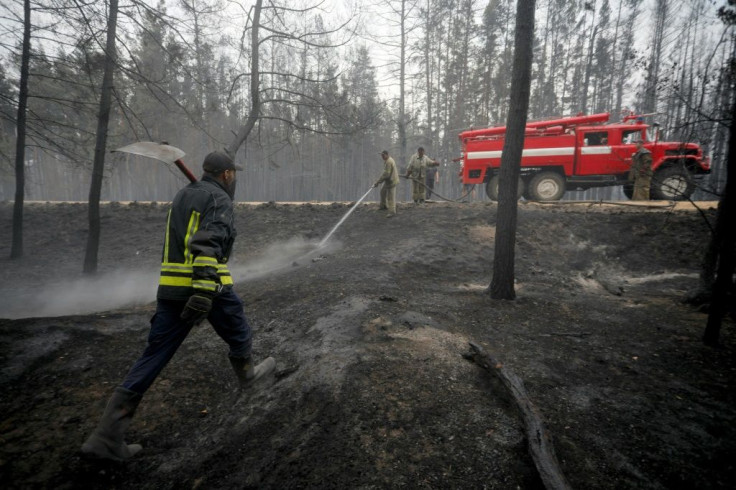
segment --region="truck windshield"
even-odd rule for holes
[[[585,134],[584,141],[584,146],[599,146],[608,144],[608,131],[601,131],[597,132],[589,132]]]
[[[635,130],[624,130],[622,133],[622,144],[634,144],[638,141],[646,141],[645,135],[643,133],[645,132],[641,129],[637,129]]]

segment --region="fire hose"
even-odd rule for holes
[[[430,189],[431,193],[444,200],[449,202],[453,202],[462,203],[465,198],[472,192],[472,189],[468,191],[464,194],[460,196],[457,200],[448,198],[443,196],[432,189]],[[402,175],[400,177],[420,184],[426,188],[426,184],[415,178]]]

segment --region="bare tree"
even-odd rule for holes
[[[285,12],[304,16],[318,7],[307,7],[303,9],[293,9],[271,3],[264,8],[262,0],[257,0],[249,13],[249,26],[245,27],[244,32],[250,31],[250,70],[248,74],[250,106],[244,123],[238,128],[225,151],[234,156],[240,147],[245,143],[254,127],[263,117],[262,111],[267,104],[300,105],[305,98],[310,99],[313,106],[320,106],[317,100],[311,100],[308,94],[299,93],[287,86],[262,87],[262,76],[271,75],[273,80],[298,79],[305,80],[296,72],[265,72],[261,67],[261,47],[270,41],[286,44],[306,44],[317,49],[334,48],[344,45],[346,41],[333,44],[324,44],[313,39],[340,31],[350,23],[352,19],[333,29],[316,32],[307,31],[301,32],[288,32],[283,17]],[[271,118],[299,129],[310,129],[298,126],[295,120],[289,116],[276,115]],[[271,11],[271,23],[267,24],[262,20],[265,10]],[[323,83],[330,80],[307,80],[312,83]],[[233,81],[233,87],[239,83],[240,76]],[[273,94],[267,98],[262,97],[263,92]],[[261,38],[261,30],[265,31],[265,35]]]
[[[661,66],[666,32],[669,21],[670,13],[668,0],[656,0],[654,10],[654,30],[651,44],[652,48],[647,69],[647,75],[645,83],[644,99],[642,105],[642,112],[647,113],[651,113],[656,111]]]
[[[736,130],[736,101],[732,109],[731,129],[728,148],[728,162],[726,186],[719,202],[717,218],[714,234],[716,239],[718,263],[717,273],[713,288],[713,295],[703,339],[706,344],[715,345],[719,342],[720,329],[723,317],[727,309],[729,296],[732,302],[735,293],[733,279],[736,263],[736,212]]]
[[[400,153],[399,157],[402,165],[407,159],[407,131],[408,119],[406,113],[406,68],[407,46],[407,15],[407,0],[400,0],[400,41],[399,45],[400,51],[399,100],[399,111],[397,124]]]
[[[22,49],[19,97],[17,116],[17,132],[15,166],[16,174],[16,189],[13,213],[13,233],[11,251],[11,258],[20,258],[23,254],[23,210],[25,194],[25,157],[26,135],[26,112],[28,96],[28,87],[31,33],[31,11],[30,0],[24,0],[24,23]]]
[[[253,15],[251,21],[251,47],[252,45],[250,68],[250,108],[246,121],[239,129],[227,149],[228,153],[233,156],[236,154],[240,146],[245,142],[260,116],[261,107],[260,90],[260,50],[259,52],[260,41],[259,36],[262,5],[262,0],[257,0],[252,11]]]
[[[706,328],[704,333],[703,340],[708,345],[718,345],[722,320],[731,299],[730,305],[733,309],[733,300],[736,293],[734,281],[734,273],[736,269],[736,229],[733,225],[736,220],[736,97],[731,93],[732,100],[731,107],[730,133],[728,143],[726,184],[719,203],[715,229],[713,233],[711,244],[706,252],[706,261],[709,253],[712,253],[711,261],[718,264]],[[720,7],[719,16],[726,25],[736,26],[736,0],[729,0],[729,7]],[[736,68],[736,56],[731,56],[728,76],[732,81]]]
[[[516,17],[515,47],[508,121],[507,126],[507,136],[504,142],[500,171],[499,190],[499,200],[495,241],[493,276],[489,289],[491,297],[495,299],[515,299],[514,278],[515,245],[517,217],[517,193],[530,93],[534,30],[535,0],[518,1]]]
[[[104,169],[106,147],[113,89],[113,76],[117,60],[116,49],[116,37],[118,6],[118,0],[110,0],[107,27],[107,36],[105,48],[105,60],[101,94],[100,99],[93,167],[92,180],[90,186],[88,209],[88,215],[89,229],[83,271],[88,274],[95,273],[97,269],[100,234],[100,216],[99,207]]]

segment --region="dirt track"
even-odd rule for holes
[[[145,345],[166,204],[104,205],[100,280],[92,289],[80,283],[87,210],[82,204],[30,204],[26,210],[26,258],[14,263],[4,257],[0,311],[14,311],[14,319],[0,320],[0,411],[0,484],[5,488],[422,488],[537,488],[541,485],[527,452],[523,426],[513,403],[499,383],[462,357],[470,340],[480,344],[521,377],[551,433],[563,471],[574,488],[729,488],[736,479],[736,363],[733,319],[725,321],[722,349],[709,349],[700,342],[706,316],[678,302],[695,281],[708,229],[699,212],[613,205],[520,205],[516,271],[518,300],[492,302],[484,291],[491,277],[496,206],[490,203],[401,205],[396,219],[387,220],[370,205],[360,205],[323,251],[309,253],[350,207],[347,203],[238,205],[238,238],[232,265],[255,332],[255,353],[278,358],[278,375],[245,398],[236,396],[224,345],[207,325],[194,331],[145,397],[127,438],[144,445],[144,451],[127,465],[100,465],[81,459],[76,451],[96,422],[108,396]],[[1,203],[0,215],[9,230],[13,205]],[[29,310],[67,316],[23,318]],[[10,233],[0,236],[1,249],[9,250]],[[92,312],[104,296],[106,312]]]

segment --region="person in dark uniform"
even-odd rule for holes
[[[426,189],[425,195],[425,199],[429,200],[432,195],[435,183],[438,179],[438,166],[428,166],[426,169],[425,183]]]
[[[236,184],[236,172],[242,169],[224,152],[217,151],[206,155],[203,164],[204,173],[201,180],[191,183],[177,193],[168,214],[158,290],[156,311],[152,319],[147,345],[143,353],[130,370],[120,386],[116,387],[97,426],[81,448],[83,455],[99,458],[120,461],[130,458],[142,449],[139,444],[125,444],[124,435],[144,394],[173,356],[192,328],[207,319],[217,334],[229,345],[229,359],[242,389],[250,387],[258,379],[275,370],[275,361],[271,356],[256,366],[252,359],[252,332],[244,313],[242,301],[233,290],[233,282],[227,264],[236,235],[233,213],[233,200]]]

